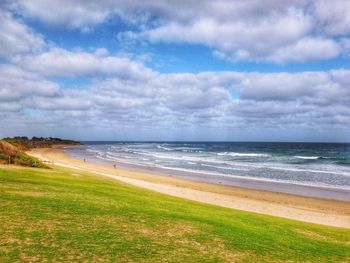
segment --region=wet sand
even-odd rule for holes
[[[334,187],[319,186],[288,182],[280,182],[273,180],[253,178],[248,177],[224,176],[202,172],[196,172],[188,170],[183,172],[181,169],[172,169],[164,167],[157,167],[152,164],[148,165],[141,165],[129,163],[124,163],[96,157],[95,153],[77,151],[77,146],[65,147],[65,152],[74,159],[84,159],[89,162],[105,165],[110,167],[117,163],[119,168],[126,170],[131,170],[138,171],[143,173],[167,176],[173,176],[180,179],[203,182],[207,183],[245,188],[273,192],[285,193],[295,195],[317,198],[345,201],[350,202],[350,190]]]
[[[253,212],[308,222],[339,227],[350,228],[350,202],[307,197],[289,194],[249,189],[231,186],[219,185],[183,179],[175,177],[157,174],[147,171],[143,171],[121,167],[114,168],[110,166],[99,164],[71,158],[65,153],[62,147],[53,148],[33,149],[27,153],[38,158],[45,160],[53,161],[55,165],[87,171],[102,176],[115,179],[122,182],[162,193],[192,200],[219,206]]]

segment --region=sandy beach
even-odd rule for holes
[[[33,149],[27,153],[31,155],[43,160],[53,161],[55,165],[87,171],[139,187],[170,195],[219,206],[275,216],[319,224],[339,227],[350,228],[350,202],[330,200],[306,197],[294,195],[257,190],[198,182],[180,179],[175,177],[167,176],[118,167],[114,168],[103,165],[70,158],[64,151],[62,147],[50,148]]]

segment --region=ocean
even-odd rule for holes
[[[186,177],[196,180],[277,191],[324,197],[325,193],[319,194],[313,194],[313,188],[332,190],[341,193],[341,197],[334,199],[350,199],[350,144],[330,143],[276,143],[254,142],[85,142],[80,146],[67,147],[67,151],[72,157],[92,161],[142,168],[148,170],[156,170],[165,174]]]

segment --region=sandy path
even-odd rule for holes
[[[166,194],[224,207],[271,215],[286,218],[302,221],[338,227],[350,228],[350,202],[327,200],[264,191],[247,189],[235,187],[210,184],[185,180],[173,177],[160,175],[120,168],[116,169],[98,164],[85,162],[68,157],[61,148],[54,148],[50,149],[34,149],[27,153],[40,159],[54,161],[56,165],[87,171],[133,185]]]

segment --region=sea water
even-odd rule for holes
[[[220,179],[225,182],[230,179],[246,179],[263,182],[271,182],[307,186],[322,187],[332,189],[350,190],[350,144],[320,143],[285,143],[241,142],[86,142],[81,146],[69,147],[69,153],[75,158],[93,158],[98,160],[155,169],[191,174],[192,178]]]

